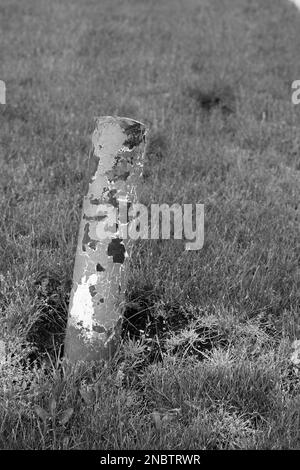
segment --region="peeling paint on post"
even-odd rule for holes
[[[145,144],[146,128],[142,123],[127,118],[111,117],[99,117],[96,122],[96,127],[92,137],[92,150],[89,163],[89,173],[90,179],[87,193],[84,198],[74,270],[65,343],[65,355],[71,362],[107,359],[113,355],[117,347],[122,318],[119,306],[124,288],[123,284],[124,262],[127,255],[127,240],[122,240],[122,228],[128,225],[127,211],[131,203],[136,202],[136,186],[141,177]],[[118,211],[118,218],[112,209],[122,207],[127,209],[123,211]]]

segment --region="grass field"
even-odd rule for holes
[[[0,79],[7,83],[7,105],[0,105],[0,287],[1,339],[7,344],[8,360],[0,365],[0,449],[300,449],[300,371],[291,364],[292,343],[300,334],[300,237],[300,106],[291,105],[291,83],[300,77],[300,14],[292,3],[282,0],[77,0],[29,1],[0,0]],[[70,367],[61,356],[87,162],[94,116],[115,114],[143,121],[151,128],[140,201],[144,203],[205,203],[205,244],[200,252],[184,252],[182,241],[138,241],[128,270],[124,343],[112,363]]]

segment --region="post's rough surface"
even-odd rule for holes
[[[123,288],[122,281],[124,268],[123,264],[127,255],[126,248],[126,240],[122,239],[122,223],[127,224],[127,209],[124,218],[119,215],[116,220],[113,216],[112,209],[117,208],[122,204],[127,208],[136,200],[135,189],[142,174],[142,162],[144,153],[146,129],[142,123],[127,118],[111,117],[99,117],[96,122],[96,127],[92,137],[92,149],[89,165],[90,180],[87,193],[84,198],[73,277],[73,285],[70,300],[68,322],[65,343],[65,354],[71,361],[108,359],[116,349],[122,318],[118,305]]]

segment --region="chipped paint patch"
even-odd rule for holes
[[[110,242],[110,243],[108,247],[107,254],[108,256],[112,256],[113,258],[113,262],[123,264],[125,259],[125,252],[126,252],[124,244],[122,239],[116,238]]]
[[[87,337],[91,338],[91,332],[93,329],[93,319],[94,309],[93,302],[91,297],[90,287],[94,287],[97,282],[97,275],[93,274],[88,278],[84,275],[81,281],[74,293],[73,303],[71,313],[71,320],[74,327],[78,328],[82,328],[86,329],[86,333]]]
[[[95,251],[98,241],[93,239],[89,236],[90,224],[88,223],[86,223],[84,227],[84,234],[82,240],[82,251],[86,251],[87,247],[87,246]],[[84,215],[83,218],[84,220]]]
[[[105,270],[101,265],[100,263],[97,263],[96,267],[96,271],[99,272],[104,272]]]

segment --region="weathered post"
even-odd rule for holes
[[[84,198],[73,277],[73,283],[69,306],[69,314],[65,342],[65,355],[71,362],[107,359],[113,355],[117,347],[122,319],[122,313],[119,307],[123,292],[124,262],[127,255],[126,248],[128,241],[122,237],[128,224],[128,210],[131,204],[136,201],[136,186],[141,177],[146,131],[145,126],[141,123],[128,118],[110,117],[99,117],[96,122],[96,127],[92,136],[92,149],[89,162],[89,181],[87,193]]]

